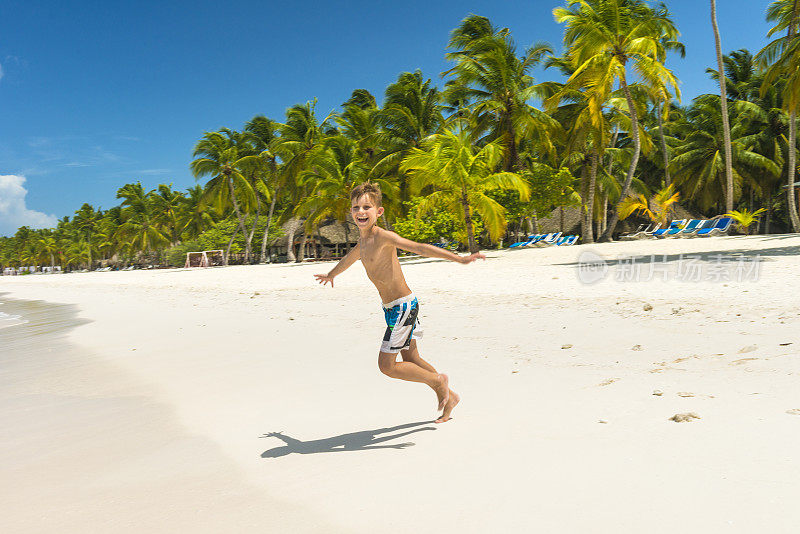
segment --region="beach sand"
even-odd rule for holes
[[[451,422],[434,425],[436,397],[426,386],[388,379],[377,370],[377,352],[384,328],[379,299],[359,263],[337,278],[335,289],[315,285],[312,275],[330,270],[330,263],[98,273],[0,278],[0,310],[29,319],[29,323],[0,330],[7,340],[36,324],[36,314],[67,314],[79,323],[37,336],[3,353],[0,455],[5,532],[164,532],[186,527],[194,532],[796,532],[800,511],[794,504],[800,493],[800,327],[800,235],[646,241],[488,252],[486,261],[464,266],[428,258],[404,262],[404,274],[420,302],[421,355],[449,377],[462,399]],[[579,255],[606,260],[606,277],[590,285],[579,280]],[[626,258],[654,254],[660,263],[648,282],[649,259],[638,265],[640,280],[617,280],[635,273]],[[689,412],[700,416],[678,424],[669,418]],[[680,273],[700,275],[701,281],[674,280]],[[64,304],[52,306],[10,299]]]

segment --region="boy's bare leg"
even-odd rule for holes
[[[438,373],[434,367],[420,356],[417,348],[417,344],[416,340],[412,339],[409,348],[402,350],[401,355],[403,361],[413,363],[432,373]],[[437,395],[437,399],[439,402],[439,410],[443,409],[445,404],[443,392],[439,389],[433,388]],[[448,392],[450,396],[455,395],[451,388]]]
[[[397,362],[397,354],[380,352],[378,362],[381,372],[393,378],[416,382],[424,383],[436,391],[437,395],[440,399],[440,405],[439,409],[443,409],[449,397],[448,379],[446,375],[430,371],[415,363],[410,361],[405,361]]]

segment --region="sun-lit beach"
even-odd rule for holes
[[[360,532],[460,531],[673,531],[790,532],[800,518],[794,508],[800,464],[794,451],[800,415],[797,387],[800,310],[792,286],[800,261],[800,237],[780,235],[618,243],[489,253],[486,261],[466,266],[422,259],[404,262],[404,272],[421,300],[426,333],[421,349],[450,374],[463,399],[451,424],[435,425],[435,397],[428,389],[390,381],[376,370],[376,340],[383,328],[374,292],[359,264],[340,277],[335,290],[315,285],[312,276],[331,263],[12,277],[0,278],[1,297],[71,304],[82,323],[68,331],[69,352],[40,354],[27,366],[18,352],[3,381],[4,426],[2,471],[8,508],[3,521],[15,531],[35,531],[57,514],[65,531],[165,529],[177,523],[198,532],[213,532],[231,520],[239,532],[266,525],[275,531]],[[680,262],[695,255],[706,270],[719,258],[760,258],[759,270],[737,281],[733,273],[695,282],[675,279]],[[618,280],[619,262],[632,255],[667,255],[669,280]],[[578,279],[579,255],[589,249],[610,265],[606,279],[587,286]],[[700,418],[677,424],[671,416],[693,412]],[[398,518],[398,505],[415,511]]]
[[[74,533],[521,534],[796,533],[800,524],[800,387],[800,139],[800,0],[657,1],[653,0],[540,0],[532,2],[422,2],[275,3],[239,0],[220,6],[180,0],[149,10],[137,3],[13,2],[0,22],[0,379],[0,534]]]

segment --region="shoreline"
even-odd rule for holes
[[[312,279],[320,264],[231,267],[224,269],[90,273],[73,277],[14,277],[0,288],[14,296],[74,303],[91,322],[74,329],[67,338],[133,380],[158,406],[168,406],[178,425],[215,447],[249,486],[351,532],[430,530],[476,532],[504,530],[598,531],[674,531],[690,524],[698,530],[791,532],[800,515],[791,505],[800,468],[793,446],[800,421],[797,387],[800,314],[792,283],[800,266],[800,236],[633,242],[491,253],[487,261],[466,266],[426,260],[402,265],[409,284],[418,296],[426,335],[420,343],[422,356],[451,377],[451,387],[463,397],[452,421],[425,431],[435,416],[435,395],[423,386],[390,380],[377,372],[377,350],[384,327],[378,296],[358,264],[337,279],[336,289],[317,287]],[[757,280],[710,282],[618,281],[614,275],[616,256],[660,254],[667,254],[676,269],[681,255],[700,254],[708,268],[717,254],[759,255],[765,260]],[[594,251],[610,263],[608,277],[586,286],[576,277],[579,254]],[[695,411],[701,418],[690,423],[672,423],[671,415]],[[288,529],[304,528],[300,513],[285,520]],[[399,504],[415,513],[392,520]]]
[[[18,533],[57,530],[61,532],[158,532],[186,528],[196,532],[253,532],[273,528],[284,522],[303,532],[341,531],[312,512],[273,498],[248,482],[238,466],[220,451],[218,445],[179,423],[171,407],[159,400],[156,392],[125,371],[69,341],[67,332],[91,322],[80,318],[77,306],[0,297],[4,309],[20,315],[26,322],[0,330],[2,369],[0,376],[0,423],[6,430],[0,438],[0,476],[4,481],[0,496],[6,504],[4,527]]]

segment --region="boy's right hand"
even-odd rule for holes
[[[468,264],[473,262],[477,260],[477,259],[481,259],[485,260],[485,255],[481,254],[483,253],[476,252],[468,256],[461,256],[461,262],[464,264]]]
[[[318,281],[321,284],[325,285],[329,282],[331,283],[332,289],[334,285],[333,283],[334,277],[330,276],[327,274],[315,274],[314,276]]]

